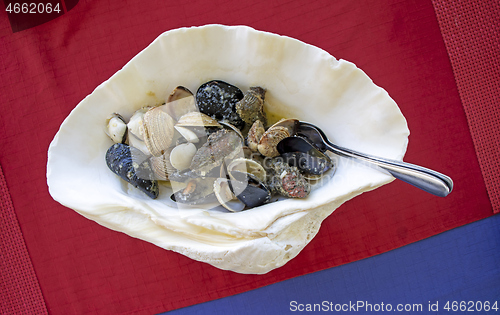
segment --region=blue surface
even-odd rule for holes
[[[418,314],[500,314],[500,215],[496,215],[377,256],[326,270],[288,280],[233,296],[168,312],[169,315],[199,314],[261,314],[340,313],[379,314],[383,313]],[[490,311],[484,311],[485,301],[490,302]],[[439,311],[429,311],[430,305],[436,306],[436,301]],[[312,309],[316,303],[316,311],[307,311],[308,304]],[[498,309],[492,309],[496,300]],[[414,309],[404,312],[404,307]],[[398,306],[403,308],[402,312],[397,311]],[[448,301],[449,310],[444,309]],[[463,301],[461,311],[459,305]]]

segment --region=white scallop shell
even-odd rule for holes
[[[334,177],[303,200],[290,199],[268,204],[246,211],[235,213],[226,213],[199,208],[179,209],[169,199],[169,192],[163,190],[155,201],[132,190],[107,169],[104,159],[105,152],[112,143],[102,130],[103,121],[113,112],[119,112],[126,118],[145,104],[161,104],[176,86],[182,85],[194,91],[204,82],[214,79],[224,80],[244,90],[256,84],[266,89],[266,111],[311,122],[321,127],[331,139],[338,144],[358,151],[401,160],[406,150],[409,131],[405,120],[398,107],[385,90],[375,85],[367,75],[350,62],[336,59],[323,50],[291,38],[259,31],[243,26],[208,25],[203,27],[183,28],[162,33],[155,41],[81,102],[64,121],[49,148],[47,172],[49,191],[55,200],[102,225],[221,268],[241,273],[261,274],[281,266],[296,256],[317,233],[322,221],[344,202],[362,193],[376,188],[393,180],[390,176],[341,159]]]

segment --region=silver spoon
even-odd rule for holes
[[[316,148],[323,152],[328,150],[340,156],[353,159],[364,164],[385,172],[401,180],[425,191],[440,197],[445,197],[453,190],[453,182],[450,177],[430,169],[409,163],[374,156],[341,147],[330,142],[322,130],[315,126],[307,122],[297,121],[293,127],[295,136],[283,139],[278,145],[278,150],[280,154],[284,152],[306,152]]]

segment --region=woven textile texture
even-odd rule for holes
[[[433,0],[433,2],[445,44],[449,54],[461,99],[466,113],[481,169],[495,214],[500,212],[500,183],[497,178],[500,173],[500,127],[500,26],[499,19],[500,1],[472,1],[468,0],[452,1],[445,1]]]
[[[0,168],[0,224],[2,227],[0,230],[0,251],[1,255],[0,262],[0,300],[0,314],[48,314],[42,294],[18,223],[2,169]]]
[[[0,299],[8,308],[6,314],[30,313],[28,301],[42,294],[46,309],[52,314],[155,314],[251,290],[277,282],[377,255],[443,232],[493,215],[492,209],[467,120],[432,1],[402,0],[365,1],[360,6],[357,1],[341,0],[292,1],[288,0],[253,0],[242,3],[227,0],[209,1],[110,1],[81,0],[73,9],[46,23],[14,33],[4,10],[0,12],[0,59],[2,82],[0,86],[0,162],[8,189],[2,190],[12,212],[2,212],[5,227],[16,227],[2,230],[2,257],[6,257],[2,270],[2,289],[7,297]],[[446,198],[435,197],[398,180],[348,201],[323,222],[319,233],[298,256],[284,266],[263,275],[245,275],[224,271],[118,232],[105,228],[58,203],[49,194],[46,178],[48,148],[62,122],[81,100],[115,73],[163,32],[185,26],[212,24],[241,25],[292,37],[325,50],[337,58],[353,62],[396,101],[406,119],[411,132],[405,161],[429,167],[452,177],[455,183],[454,191]],[[15,256],[14,245],[25,243],[24,259]],[[19,287],[34,291],[37,279],[41,292],[22,292]],[[27,265],[33,277],[25,277]],[[43,306],[31,312],[45,313]],[[96,152],[96,160],[105,155]]]

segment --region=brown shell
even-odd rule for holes
[[[250,149],[254,152],[258,152],[258,145],[265,131],[263,124],[260,120],[256,120],[253,124],[248,133],[247,140],[247,144]]]
[[[273,193],[279,194],[286,197],[293,198],[305,198],[311,193],[311,187],[309,183],[296,167],[289,166],[288,164],[283,162],[281,159],[277,158],[272,160],[271,165],[274,175],[270,176],[267,183]]]
[[[143,129],[144,141],[150,152],[153,156],[160,156],[168,150],[172,142],[174,134],[174,126],[175,122],[170,115],[163,111],[161,107],[156,107],[149,110],[144,114],[143,123]]]
[[[156,180],[168,180],[169,174],[171,174],[177,170],[171,165],[170,160],[169,153],[170,155],[170,150],[169,150],[162,155],[158,157],[154,157],[154,156],[150,158],[151,166]]]
[[[280,126],[273,126],[268,129],[263,135],[259,142],[258,147],[258,151],[263,155],[267,157],[274,157],[279,155],[277,148],[277,144],[283,139],[289,137],[290,135],[288,128]]]
[[[243,98],[235,105],[236,111],[242,120],[249,125],[253,124],[257,120],[259,120],[265,124],[266,124],[266,118],[263,107],[266,90],[260,87],[251,87],[245,94]]]

